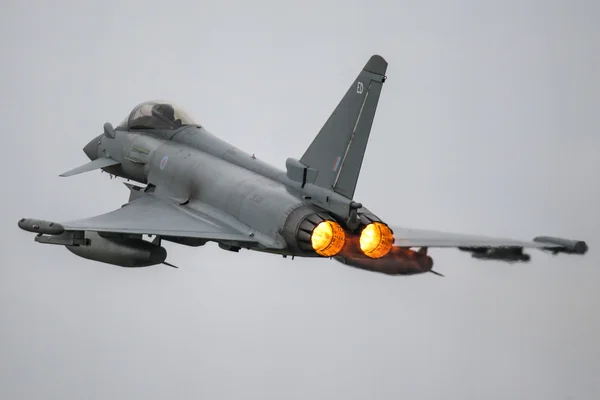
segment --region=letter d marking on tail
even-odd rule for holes
[[[363,92],[363,83],[359,81],[357,84],[357,93],[360,94]]]

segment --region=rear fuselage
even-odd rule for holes
[[[313,213],[324,213],[319,208],[304,201],[298,183],[289,179],[285,172],[270,165],[214,136],[203,128],[189,126],[175,131],[157,131],[153,132],[117,131],[116,140],[109,140],[99,137],[99,153],[109,152],[112,157],[119,157],[121,165],[106,170],[112,174],[147,184],[158,194],[175,199],[193,208],[195,202],[201,202],[222,211],[221,218],[230,219],[232,226],[242,224],[247,231],[256,232],[268,246],[258,246],[253,249],[292,255],[308,256],[315,255],[312,251],[306,252],[299,248],[295,238],[297,229],[303,218]]]

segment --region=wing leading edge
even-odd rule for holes
[[[250,230],[229,225],[205,204],[196,202],[183,206],[172,200],[159,198],[153,195],[146,195],[126,204],[121,208],[105,214],[85,219],[63,223],[65,230],[86,230],[100,232],[155,235],[200,238],[212,240],[226,240],[246,242],[258,242]]]
[[[587,242],[546,236],[539,236],[529,241],[474,235],[399,227],[395,226],[390,226],[394,233],[395,242],[394,246],[407,248],[416,247],[427,248],[431,247],[444,248],[455,248],[472,253],[473,257],[485,259],[491,259],[511,261],[529,261],[529,255],[523,253],[523,248],[532,248],[549,251],[554,253],[585,254],[588,249]]]
[[[105,233],[140,234],[168,237],[196,238],[217,241],[229,241],[250,244],[261,244],[267,246],[273,245],[272,241],[260,234],[253,231],[233,218],[203,203],[196,201],[183,205],[169,198],[160,198],[152,194],[144,194],[116,210],[93,217],[62,223],[55,223],[32,219],[21,219],[18,226],[27,231],[45,234],[58,235],[70,231],[91,231]]]

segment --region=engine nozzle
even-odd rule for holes
[[[367,256],[375,259],[383,257],[389,253],[394,243],[394,235],[390,228],[386,225],[380,222],[372,222],[365,226],[361,232],[359,242],[361,251]]]
[[[312,232],[310,240],[312,247],[316,253],[322,256],[329,257],[334,256],[340,252],[344,246],[345,242],[345,234],[344,230],[337,222],[330,220],[324,220],[317,225]]]

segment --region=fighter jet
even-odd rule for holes
[[[528,241],[412,229],[393,225],[354,198],[355,191],[388,65],[381,55],[372,55],[310,145],[299,159],[287,158],[284,170],[270,165],[219,138],[197,123],[181,109],[166,101],[151,101],[140,104],[115,128],[108,122],[104,124],[103,133],[91,140],[82,150],[91,161],[60,176],[66,177],[99,169],[124,179],[129,192],[128,202],[118,209],[95,217],[67,222],[56,222],[27,218],[18,221],[19,228],[36,234],[35,242],[64,246],[79,257],[124,267],[143,267],[168,263],[162,240],[188,246],[202,246],[215,241],[221,249],[237,252],[244,249],[288,257],[314,257],[331,258],[351,267],[393,275],[408,275],[432,272],[433,261],[428,252],[429,248],[456,248],[482,260],[495,260],[507,262],[528,262],[531,256],[523,249],[537,249],[554,253],[585,254],[589,248],[584,241],[541,236]]]

